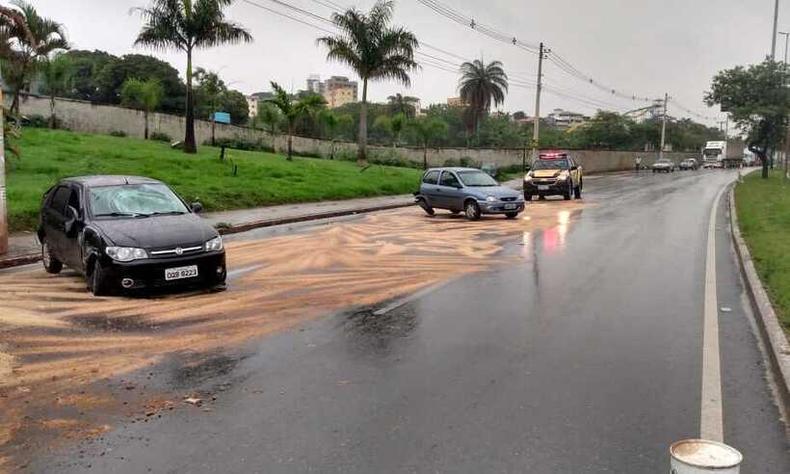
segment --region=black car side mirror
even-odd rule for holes
[[[72,206],[67,206],[66,211],[66,219],[64,223],[64,230],[67,236],[72,237],[76,235],[77,225],[79,221],[79,214],[77,210]]]
[[[203,207],[201,203],[199,202],[194,202],[191,204],[191,208],[194,213],[198,214],[202,212],[203,211]]]

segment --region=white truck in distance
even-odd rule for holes
[[[724,168],[737,167],[742,164],[744,155],[744,145],[742,141],[738,140],[728,140],[726,141],[708,141],[705,146],[702,153],[703,164],[703,168]]]

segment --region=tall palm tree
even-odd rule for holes
[[[129,78],[123,84],[121,88],[121,96],[123,105],[138,109],[144,111],[144,139],[148,141],[149,135],[149,116],[159,105],[164,95],[164,87],[158,79],[152,78],[144,81],[134,78]]]
[[[13,145],[9,135],[16,131],[3,117],[7,111],[3,105],[2,94],[2,88],[0,88],[0,137],[5,145],[0,150],[0,256],[8,252],[8,245],[7,197],[5,180],[6,170],[5,152],[8,148],[14,153]],[[28,27],[22,14],[16,10],[0,5],[0,59],[7,60],[7,55],[10,51],[11,41],[11,33],[14,32],[20,37],[31,43],[34,41],[33,36]]]
[[[213,47],[224,44],[233,44],[252,41],[252,35],[241,26],[225,19],[224,9],[232,4],[234,0],[153,0],[149,7],[137,9],[145,22],[134,44],[162,50],[176,49],[185,53],[187,57],[186,82],[187,89],[186,100],[186,126],[184,149],[185,153],[196,153],[194,122],[194,113],[192,57],[194,50]]]
[[[34,7],[23,0],[15,0],[13,3],[18,13],[24,20],[23,25],[7,16],[0,17],[0,56],[3,61],[3,74],[6,82],[13,92],[13,99],[10,111],[15,114],[19,113],[20,93],[29,89],[31,81],[40,70],[51,53],[70,48],[62,25],[50,19],[40,16]]]
[[[393,2],[389,0],[379,0],[367,14],[352,8],[343,13],[333,13],[332,20],[341,32],[339,35],[318,38],[318,43],[328,47],[327,59],[344,63],[353,68],[363,82],[358,141],[358,161],[363,164],[367,159],[367,90],[369,81],[393,79],[407,86],[411,83],[409,72],[419,67],[414,59],[414,50],[420,46],[415,35],[401,27],[390,27],[393,11]]]
[[[57,119],[55,111],[56,105],[56,97],[60,96],[69,91],[73,83],[73,65],[71,59],[65,54],[59,53],[46,61],[43,67],[43,75],[47,92],[50,98],[50,128],[54,129],[57,128]]]
[[[419,101],[418,97],[409,96],[405,96],[400,93],[396,93],[395,95],[392,95],[387,98],[389,105],[391,114],[401,113],[405,115],[409,118],[415,118],[417,111],[417,105]]]
[[[292,160],[292,139],[296,122],[302,116],[314,113],[323,108],[326,102],[322,96],[315,94],[308,94],[303,96],[297,100],[293,100],[291,96],[276,82],[272,82],[271,86],[274,92],[274,97],[263,101],[273,105],[278,108],[286,120],[288,129],[287,148],[287,160]]]
[[[480,119],[489,112],[492,105],[497,106],[503,103],[508,89],[508,78],[500,61],[494,61],[486,64],[481,60],[475,60],[471,62],[464,62],[460,67],[461,76],[459,83],[459,90],[461,98],[468,104],[475,133],[479,131]]]
[[[443,120],[437,117],[421,117],[409,123],[418,140],[423,145],[423,165],[424,169],[428,169],[427,152],[431,143],[440,138],[447,135],[449,128],[448,124]]]

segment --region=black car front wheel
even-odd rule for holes
[[[524,200],[527,201],[531,201],[533,196],[530,194],[525,193],[524,196]]]
[[[92,292],[94,296],[105,296],[111,293],[109,285],[103,268],[97,258],[93,263],[92,270],[88,278],[89,289]]]
[[[514,219],[518,216],[518,212],[506,212],[505,215],[507,219]]]
[[[41,250],[41,254],[42,262],[46,272],[52,274],[57,274],[61,271],[63,266],[62,262],[53,256],[50,247],[45,237],[42,243]]]

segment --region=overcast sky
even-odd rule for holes
[[[706,108],[701,99],[713,76],[719,69],[761,61],[769,51],[774,0],[440,0],[461,13],[527,43],[536,44],[541,41],[581,71],[605,85],[639,96],[661,97],[666,91],[680,104],[705,116],[720,117],[718,110]],[[196,53],[196,65],[219,72],[229,85],[246,93],[269,89],[269,81],[275,80],[288,89],[303,89],[308,74],[355,76],[346,66],[326,62],[324,49],[315,45],[321,31],[274,14],[241,0],[228,9],[228,18],[246,26],[256,39],[253,44],[220,47]],[[135,52],[154,55],[170,62],[183,73],[185,58],[180,54],[145,50],[132,45],[141,24],[140,16],[129,12],[134,7],[145,6],[149,0],[31,0],[41,13],[64,24],[74,48],[103,50],[118,55]],[[489,38],[439,15],[416,0],[397,0],[394,23],[411,29],[422,41],[464,58],[500,59],[512,79],[535,82],[538,56]],[[547,93],[542,102],[542,116],[555,107],[593,114],[596,108],[588,102],[612,104],[620,112],[644,106],[639,102],[616,98],[559,70],[548,61],[544,70],[546,84],[574,96],[570,98]],[[410,90],[393,83],[372,83],[370,97],[377,102],[396,92],[420,97],[424,105],[443,101],[457,94],[457,75],[425,64],[413,77]],[[373,0],[278,0],[329,18],[329,3],[368,9]],[[534,113],[534,87],[512,87],[503,110]],[[290,11],[272,0],[248,0],[325,27],[319,20]],[[781,0],[779,30],[790,29],[790,0]],[[425,47],[421,51],[454,63],[460,60]],[[680,116],[689,115],[670,103],[670,114]],[[784,40],[778,40],[777,58],[784,55]]]

